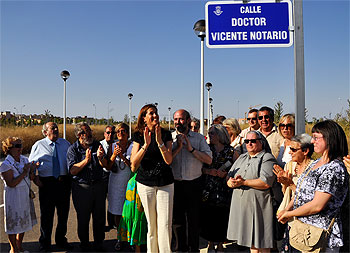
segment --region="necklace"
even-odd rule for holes
[[[301,168],[299,168],[303,170],[302,171],[300,174],[302,174],[306,169],[307,168],[310,166],[313,161],[314,160],[308,159],[309,161],[303,164],[305,165]],[[298,173],[299,170],[296,166],[295,171],[298,176],[299,176]]]

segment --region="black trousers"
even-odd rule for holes
[[[201,183],[201,179],[199,178],[194,180],[188,181],[175,181],[174,186],[174,193],[173,226],[175,235],[176,245],[176,250],[184,252],[188,251],[195,252],[199,252],[199,232],[200,210],[200,202],[202,190]]]
[[[39,197],[41,217],[40,227],[41,235],[39,239],[40,244],[46,247],[51,246],[51,239],[55,209],[57,210],[57,225],[55,235],[55,240],[56,244],[61,244],[67,242],[66,236],[67,228],[67,222],[69,213],[70,203],[71,181],[69,176],[60,176],[59,178],[51,177],[40,177],[43,186],[39,188]]]
[[[82,245],[86,246],[89,242],[89,225],[91,214],[93,219],[93,230],[94,242],[95,246],[101,246],[105,237],[105,232],[104,232],[106,216],[105,200],[106,190],[106,185],[104,181],[100,181],[93,184],[92,185],[82,184],[73,181],[72,186],[72,197],[74,206],[77,214],[78,228],[78,236]]]

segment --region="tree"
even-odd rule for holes
[[[128,114],[125,114],[123,120],[124,123],[128,124],[129,122],[129,118]]]
[[[306,125],[308,122],[308,111],[306,107],[305,109],[304,113],[305,121]]]
[[[274,107],[274,122],[277,123],[278,123],[283,113],[283,105],[282,101],[278,101]]]

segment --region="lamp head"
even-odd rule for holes
[[[212,84],[209,82],[207,82],[205,86],[206,86],[206,87],[209,92],[212,87]]]
[[[205,24],[205,20],[198,20],[194,25],[193,29],[196,35],[201,38],[204,38],[205,36],[206,29]]]
[[[61,73],[61,77],[65,82],[70,76],[70,74],[67,70],[63,70]]]
[[[131,93],[129,93],[128,96],[129,99],[131,100],[133,96],[133,94]]]

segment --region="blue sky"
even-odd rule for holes
[[[139,109],[147,102],[158,102],[161,119],[168,115],[168,107],[175,109],[184,108],[190,111],[194,116],[199,117],[200,91],[200,40],[195,35],[192,29],[195,22],[204,18],[205,1],[112,1],[1,1],[1,111],[9,110],[13,112],[15,106],[19,111],[24,104],[23,113],[42,113],[49,109],[53,115],[63,115],[63,82],[59,75],[61,71],[67,69],[72,74],[67,83],[67,116],[87,115],[93,117],[95,103],[97,117],[107,117],[108,102],[110,102],[110,114],[114,119],[121,120],[128,111],[129,101],[127,95],[131,91],[134,95],[132,100],[133,114],[137,116]],[[243,117],[249,106],[261,104],[273,107],[277,101],[283,101],[285,113],[294,112],[294,56],[293,47],[287,48],[214,49],[205,48],[205,81],[214,84],[211,91],[214,107],[214,115],[222,114],[228,117]],[[339,1],[304,0],[305,79],[306,91],[306,104],[310,121],[314,117],[333,116],[346,108],[346,101],[349,97],[349,33],[350,29],[349,0]]]

